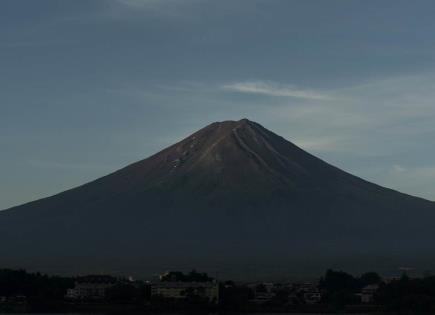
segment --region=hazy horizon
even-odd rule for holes
[[[435,201],[435,148],[432,144],[435,133],[434,83],[435,79],[435,22],[432,15],[435,5],[432,1],[358,1],[354,0],[306,1],[256,0],[249,1],[167,0],[102,0],[59,2],[51,0],[29,1],[4,0],[0,4],[0,66],[2,70],[0,101],[0,210],[48,196],[85,183],[149,156],[214,121],[237,120],[246,117],[259,123],[309,152],[338,167],[377,184]]]

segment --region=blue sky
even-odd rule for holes
[[[0,209],[50,195],[86,182],[150,155],[211,122],[245,117],[258,122],[310,152],[347,171],[379,184],[435,201],[435,25],[433,1],[369,0],[100,0],[55,1],[51,0],[2,0],[0,8]]]

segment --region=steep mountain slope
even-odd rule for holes
[[[313,274],[331,266],[358,269],[393,269],[405,263],[428,269],[435,261],[432,244],[435,203],[396,192],[370,183],[340,170],[303,151],[291,143],[249,120],[244,119],[211,124],[178,143],[150,157],[90,183],[54,196],[0,212],[0,265],[25,267],[52,272],[93,272],[97,271],[133,273],[145,275],[169,268],[200,268],[219,271],[229,276],[248,277],[283,276],[296,273]]]

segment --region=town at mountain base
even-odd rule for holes
[[[316,275],[327,266],[347,269],[353,272],[370,269],[386,272],[405,265],[428,270],[435,263],[434,239],[435,203],[381,187],[347,173],[317,158],[254,122],[243,120],[213,123],[181,141],[152,156],[92,182],[57,195],[0,212],[0,241],[2,266],[26,268],[43,272],[73,274],[102,272],[121,273],[127,270],[134,274],[152,274],[160,270],[196,267],[213,273],[218,272],[234,279],[301,277]]]
[[[405,272],[399,277],[383,277],[375,272],[367,272],[354,276],[343,271],[327,270],[324,276],[313,281],[283,282],[236,282],[229,280],[218,280],[195,270],[185,273],[178,271],[168,271],[152,279],[137,279],[100,274],[68,277],[51,276],[39,273],[29,273],[23,270],[0,269],[0,311],[12,312],[67,313],[87,314],[91,312],[127,313],[196,311],[207,312],[232,312],[248,314],[261,313],[323,313],[392,314],[416,311],[425,314],[432,314],[435,309],[435,277],[425,273],[423,278],[410,276]]]

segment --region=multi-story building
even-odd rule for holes
[[[192,296],[198,296],[207,299],[211,303],[218,304],[219,300],[219,286],[217,282],[160,282],[152,285],[151,292],[152,296],[159,296],[164,298],[173,299],[185,299]]]
[[[302,296],[304,303],[309,304],[316,304],[320,303],[322,298],[322,294],[320,290],[319,291],[319,287],[318,283],[308,282],[303,282],[305,283],[300,283],[296,285],[295,284],[295,288],[297,295]]]
[[[72,289],[68,289],[66,296],[67,299],[80,300],[92,299],[93,300],[100,300],[106,297],[107,290],[115,285],[117,281],[114,277],[103,275],[87,275],[89,276],[78,277],[75,282],[75,287]]]
[[[379,288],[379,285],[377,284],[370,284],[372,285],[368,285],[361,289],[361,293],[357,294],[361,298],[361,302],[365,304],[370,304],[374,302],[374,299],[375,295]]]

